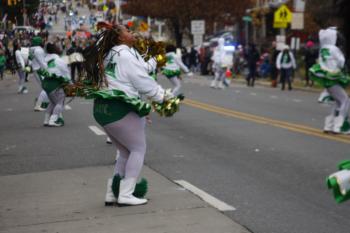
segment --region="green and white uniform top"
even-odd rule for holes
[[[330,28],[325,30],[320,30],[319,34],[320,44],[321,49],[320,50],[319,57],[319,61],[321,68],[327,71],[332,73],[336,73],[340,72],[343,68],[345,63],[345,58],[343,54],[340,49],[336,46],[337,36],[337,32],[334,28]]]
[[[146,66],[148,66],[141,56],[133,49],[125,45],[121,45],[113,47],[107,56],[104,61],[105,72],[105,76],[107,81],[107,86],[102,87],[102,91],[108,93],[115,90],[124,92],[127,97],[134,98],[140,98],[144,95],[154,101],[161,103],[164,97],[165,91],[162,87],[149,76],[148,71]]]
[[[176,52],[167,52],[166,55],[167,61],[165,66],[163,69],[163,74],[169,78],[180,75],[182,69],[187,74],[189,71],[188,67],[183,63],[181,58],[174,53]]]
[[[148,63],[144,61],[140,54],[135,50],[125,45],[121,45],[113,47],[107,56],[104,61],[104,71],[107,84],[99,90],[92,93],[87,98],[95,98],[94,109],[94,116],[96,121],[103,126],[109,123],[119,120],[132,111],[136,113],[141,117],[148,115],[151,110],[151,106],[140,98],[141,96],[145,96],[155,102],[162,103],[165,95],[165,91],[148,73],[150,67],[152,67],[152,61]]]
[[[45,53],[44,49],[40,46],[34,46],[30,48],[29,54],[29,58],[31,61],[33,71],[36,71],[40,69],[46,69],[47,67],[46,63],[45,62]]]
[[[333,28],[329,28],[324,30],[320,30],[319,35],[320,45],[320,49],[318,61],[319,63],[311,67],[309,71],[312,79],[320,84],[326,88],[332,87],[334,85],[340,85],[344,87],[350,83],[350,77],[342,71],[344,67],[345,62],[345,58],[343,54],[340,49],[336,46],[337,36],[337,31]]]
[[[39,75],[42,80],[42,86],[43,88],[47,93],[48,94],[54,90],[58,88],[64,86],[62,85],[67,84],[72,81],[71,80],[70,71],[65,61],[56,54],[49,54],[45,57],[44,61],[47,65],[47,68],[38,70]]]

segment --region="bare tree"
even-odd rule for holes
[[[130,0],[123,7],[124,12],[132,15],[141,16],[147,16],[166,19],[172,29],[176,42],[177,46],[182,46],[182,36],[185,30],[190,28],[190,21],[196,19],[206,19],[206,29],[208,33],[213,32],[213,26],[216,21],[219,25],[224,23],[228,16],[233,23],[241,18],[247,8],[251,6],[251,0],[237,1],[234,2],[230,0],[185,0],[148,0],[147,2],[143,0]]]

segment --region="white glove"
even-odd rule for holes
[[[164,96],[163,101],[166,101],[174,97],[173,93],[172,93],[171,89],[166,89],[164,93]]]

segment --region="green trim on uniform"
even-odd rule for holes
[[[128,113],[132,111],[132,109],[130,105],[126,103],[116,99],[110,99],[96,98],[94,101],[93,113],[94,119],[95,117],[96,122],[102,126],[104,126],[108,124],[119,120],[126,116]]]
[[[335,85],[340,85],[344,88],[350,84],[350,79],[349,75],[342,72],[332,73],[325,70],[321,68],[320,64],[314,64],[309,70],[310,76],[312,80],[313,80],[325,88],[329,88]]]
[[[69,79],[65,77],[59,76],[58,76],[55,74],[49,73],[47,70],[43,69],[39,69],[37,72],[40,77],[42,86],[42,87],[48,95],[49,94],[53,91],[69,83]]]
[[[333,195],[337,203],[341,203],[345,201],[350,199],[350,193],[349,191],[344,195],[341,193],[339,185],[337,180],[336,177],[333,177],[329,176],[326,181],[328,189],[330,189],[333,191]],[[339,165],[338,163],[338,168],[340,171],[343,170],[350,170],[350,160],[343,160],[345,161],[341,161]]]
[[[178,76],[182,73],[181,72],[178,68],[178,70],[171,70],[165,69],[161,72],[168,78],[172,78],[176,76]]]
[[[151,105],[142,100],[138,98],[133,98],[126,95],[123,91],[117,90],[100,90],[89,93],[86,98],[89,99],[95,99],[94,106],[94,116],[96,120],[99,124],[103,126],[107,124],[121,119],[127,114],[132,111],[139,115],[141,118],[149,114],[151,110]]]

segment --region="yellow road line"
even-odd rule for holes
[[[286,129],[292,131],[314,136],[341,142],[350,144],[350,137],[345,135],[332,135],[324,134],[320,129],[316,129],[308,126],[291,123],[272,119],[241,112],[236,111],[212,105],[189,99],[185,99],[184,104],[193,107],[226,116],[254,122],[257,123],[271,125],[277,127]]]

